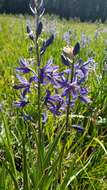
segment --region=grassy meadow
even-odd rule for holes
[[[48,120],[43,130],[44,132],[44,137],[43,146],[40,147],[43,160],[37,158],[38,150],[35,127],[36,124],[29,121],[25,124],[21,118],[21,109],[16,108],[13,104],[19,97],[19,93],[12,88],[16,81],[16,76],[15,69],[19,64],[19,58],[32,58],[32,54],[28,50],[31,43],[26,32],[26,23],[30,22],[33,27],[34,23],[34,19],[29,16],[0,15],[0,190],[63,190],[107,190],[107,23],[103,24],[99,22],[93,23],[82,23],[78,20],[61,20],[55,16],[49,16],[47,15],[42,18],[44,29],[43,27],[42,39],[48,37],[51,33],[55,33],[55,40],[46,52],[42,60],[44,65],[51,56],[54,60],[54,64],[59,65],[60,71],[65,67],[61,61],[61,56],[62,50],[66,43],[63,39],[63,35],[70,30],[71,46],[74,46],[76,42],[80,42],[80,52],[77,58],[82,58],[85,62],[89,57],[93,57],[95,62],[91,67],[86,85],[89,90],[89,96],[92,102],[89,106],[79,102],[78,101],[71,115],[72,124],[81,124],[85,131],[81,133],[77,130],[71,127],[67,133],[67,137],[64,132],[59,141],[57,136],[60,132],[61,127],[65,121],[64,114],[55,120],[50,112],[48,114]],[[32,116],[36,121],[37,115],[37,106],[29,106],[24,111]],[[41,161],[43,164],[43,172],[39,171]],[[36,95],[32,95],[30,100],[34,101]]]

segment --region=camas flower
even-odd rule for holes
[[[45,124],[46,123],[48,118],[47,117],[46,112],[43,112],[42,115],[42,123]]]
[[[64,100],[60,95],[56,94],[53,96],[51,96],[51,93],[48,89],[46,92],[45,101],[44,102],[45,104],[48,109],[49,110],[55,115],[61,115],[61,114],[64,109]]]
[[[65,42],[66,40],[66,42],[69,47],[70,43],[70,38],[71,32],[69,31],[65,33],[62,38]]]
[[[79,132],[83,132],[84,130],[84,128],[79,125],[72,125],[72,129],[73,128],[79,131]]]
[[[18,79],[20,83],[16,85],[13,86],[14,89],[18,90],[22,89],[20,90],[23,90],[21,94],[24,99],[28,91],[29,93],[30,91],[30,83],[23,77],[17,74],[16,76]]]
[[[59,74],[58,71],[59,67],[55,65],[53,65],[53,60],[51,59],[49,59],[47,63],[44,67],[40,69],[40,82],[44,84],[45,85],[49,83],[53,84],[54,86],[56,84],[56,80],[59,78]]]
[[[40,18],[44,13],[45,11],[44,0],[41,0],[40,3],[36,0],[30,0],[30,8],[32,12],[34,15],[38,14]]]
[[[29,102],[27,101],[22,100],[18,102],[14,102],[14,105],[19,108],[22,108],[26,106]]]
[[[35,74],[34,70],[33,70],[26,59],[20,59],[19,63],[20,65],[20,67],[17,67],[16,70],[17,72],[21,72],[22,74],[26,74],[30,72],[33,72],[31,73]]]

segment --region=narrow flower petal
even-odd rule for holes
[[[44,125],[47,121],[47,116],[45,111],[43,114],[42,112],[42,122]]]
[[[86,96],[81,96],[77,97],[79,98],[81,102],[86,103],[86,104],[91,103],[91,100]]]
[[[73,54],[74,56],[77,55],[80,51],[80,44],[77,42],[73,50]]]
[[[29,102],[27,101],[28,102],[21,100],[23,101],[15,102],[14,101],[14,105],[19,108],[25,107]]]
[[[20,68],[16,68],[16,71],[21,72],[25,74],[30,72],[31,70],[29,68],[25,67],[22,68],[21,66]]]
[[[84,128],[79,125],[72,125],[73,128],[78,130],[79,132],[83,132],[84,130]]]
[[[42,31],[43,26],[41,21],[40,23],[39,21],[39,23],[37,27],[36,33],[37,35],[37,39],[39,37]]]
[[[50,37],[50,38],[43,42],[42,47],[40,51],[40,52],[42,56],[45,52],[48,46],[51,45],[54,39],[54,35],[52,34]]]
[[[30,0],[30,1],[29,5],[31,10],[34,15],[37,13],[36,7],[36,3],[35,2],[37,1],[33,0]]]
[[[67,66],[71,65],[70,64],[67,58],[62,54],[61,55],[61,59],[63,64]]]

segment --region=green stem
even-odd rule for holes
[[[38,41],[37,32],[36,34],[36,38],[35,43],[36,41],[35,45],[36,43],[36,57],[37,55],[36,59],[37,57],[38,71],[38,127],[39,137],[39,141],[41,144],[41,90],[40,75],[40,64],[41,60],[40,59],[40,55]],[[37,14],[36,21],[36,28],[38,26],[39,18],[39,17]]]
[[[41,70],[40,66],[41,60],[39,48],[38,41],[38,35],[36,31],[35,47],[36,45],[36,57],[37,61],[38,75],[38,96],[37,94],[38,100],[38,104],[37,102],[38,106],[38,138],[39,148],[41,149],[38,149],[40,164],[41,169],[41,173],[43,173],[43,167],[42,160],[43,154],[42,156],[43,149],[42,140],[43,136],[42,132],[41,117],[41,89],[40,74],[40,68]],[[37,14],[36,16],[36,29],[38,26],[39,21],[39,17]]]
[[[67,129],[69,125],[69,121],[70,109],[71,95],[70,91],[69,93],[69,97],[67,109],[66,118],[66,129]],[[71,73],[70,82],[72,83],[73,82],[74,70],[74,58],[72,64],[70,61],[70,67]]]

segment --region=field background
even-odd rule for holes
[[[91,154],[95,154],[90,164],[87,169],[82,172],[72,183],[72,185],[67,189],[80,190],[107,190],[107,120],[107,51],[107,23],[103,24],[98,22],[94,23],[86,22],[82,23],[78,20],[72,20],[67,21],[64,19],[60,20],[59,17],[46,15],[43,19],[44,27],[44,31],[41,38],[48,37],[50,33],[54,33],[56,37],[53,44],[49,48],[44,58],[43,65],[50,57],[54,57],[54,63],[60,66],[60,70],[64,67],[61,62],[60,57],[63,47],[67,44],[61,39],[65,32],[71,31],[71,46],[74,46],[77,41],[80,42],[81,48],[79,56],[85,61],[86,61],[88,57],[94,57],[95,64],[91,70],[87,84],[89,91],[89,95],[92,101],[92,103],[90,107],[83,105],[84,104],[77,105],[75,112],[78,117],[78,115],[81,117],[74,118],[78,124],[79,120],[83,120],[84,124],[85,130],[84,134],[81,134],[74,130],[71,133],[70,140],[69,142],[73,148],[72,155],[71,159],[69,161],[72,165],[72,174],[79,170],[80,166],[83,167],[86,161]],[[13,90],[13,86],[16,80],[15,73],[15,69],[17,65],[18,67],[18,62],[21,57],[28,58],[32,56],[28,53],[28,48],[30,44],[28,37],[26,33],[26,23],[30,21],[32,26],[34,22],[32,17],[19,15],[20,16],[4,15],[0,15],[0,152],[4,151],[5,148],[2,138],[5,139],[7,138],[4,128],[5,123],[9,131],[11,146],[13,146],[17,138],[14,135],[16,129],[17,131],[17,119],[18,110],[13,106],[13,102],[18,98],[18,94]],[[7,171],[1,163],[0,166],[0,190],[14,190],[13,183],[9,175],[7,175]],[[51,130],[48,135],[51,142],[52,138],[52,135],[54,132],[51,125],[52,119],[50,116],[50,126],[47,126],[46,134],[50,127]],[[85,45],[82,44],[82,35],[85,35],[86,39]],[[28,151],[33,151],[29,145]],[[17,177],[19,177],[23,174],[17,173]],[[74,147],[74,138],[76,142]],[[66,168],[68,164],[66,160]],[[95,65],[95,71],[93,70]],[[17,151],[14,153],[17,154]]]

